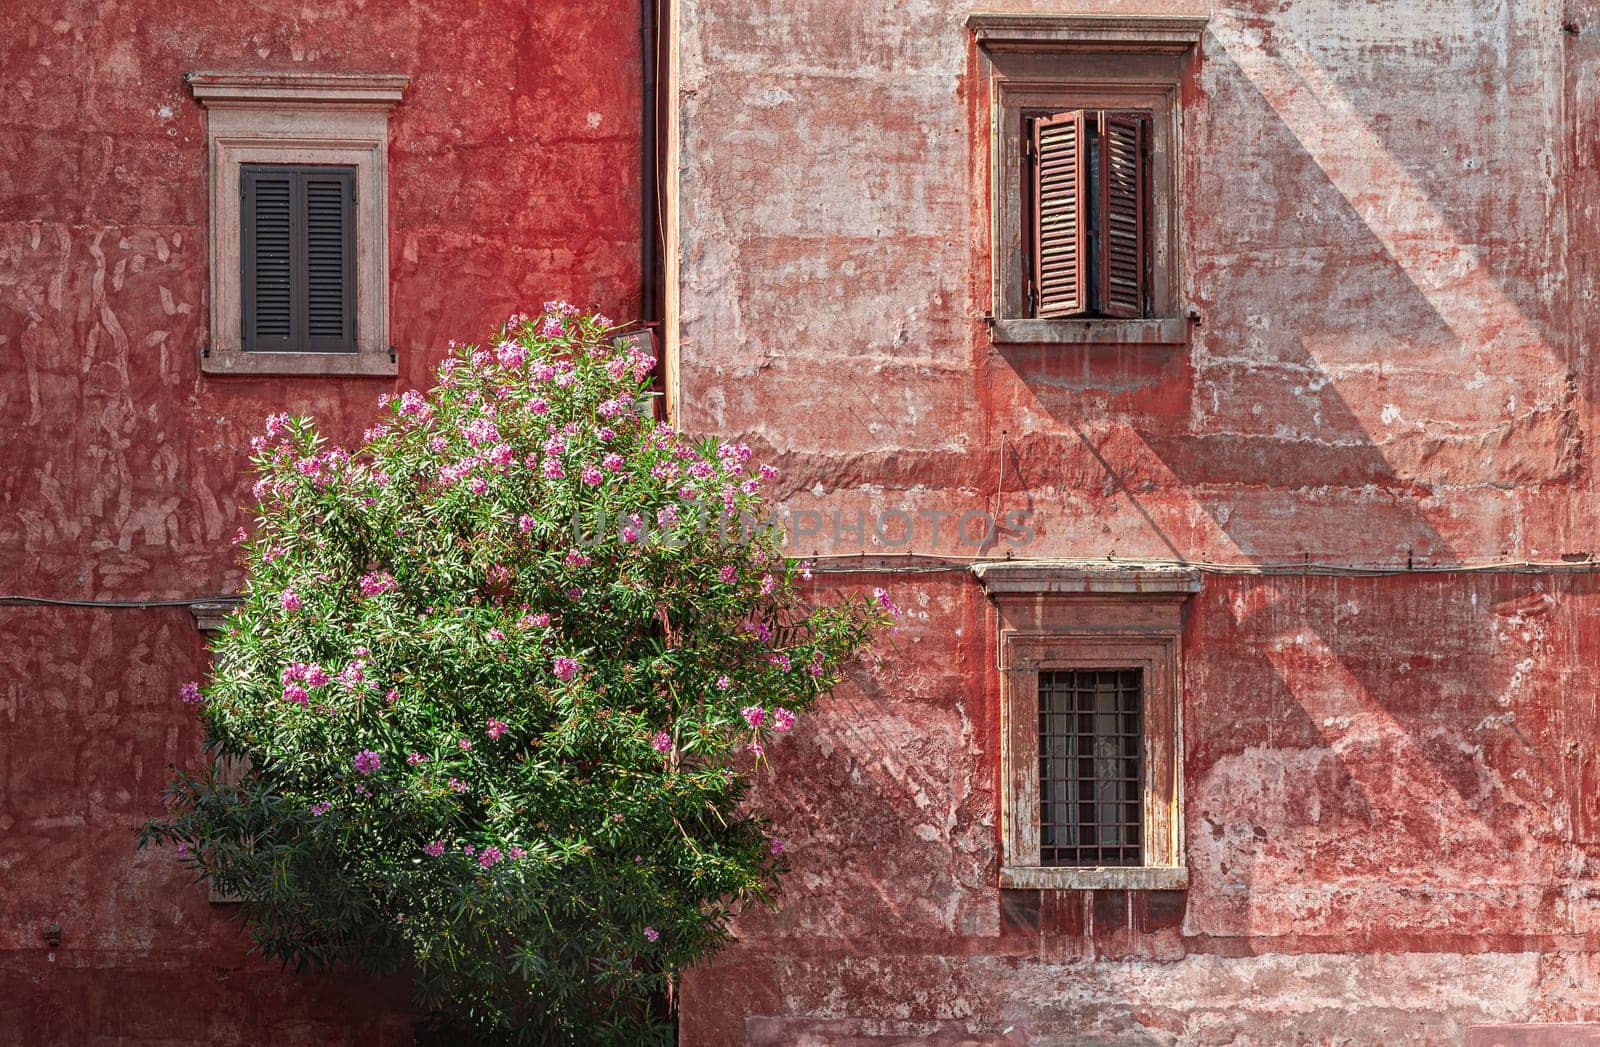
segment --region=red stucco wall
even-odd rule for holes
[[[231,592],[239,581],[229,545],[249,489],[241,473],[247,441],[271,410],[310,411],[335,434],[359,435],[379,394],[422,382],[450,338],[476,338],[513,309],[561,296],[630,319],[638,308],[639,39],[636,3],[214,3],[96,2],[0,5],[0,470],[0,592],[77,599],[175,598]],[[131,828],[156,807],[168,764],[194,755],[198,732],[175,690],[204,669],[204,644],[186,610],[0,609],[0,1043],[409,1043],[404,987],[352,989],[279,972],[247,958],[241,931],[178,872],[168,853],[134,853]],[[192,69],[287,69],[407,72],[413,80],[390,125],[391,342],[399,348],[400,379],[221,378],[199,374],[197,352],[207,341],[205,116],[181,80]],[[63,944],[52,953],[41,937],[46,924],[61,924]]]
[[[1600,1021],[1600,837],[1595,778],[1600,582],[1550,569],[1367,578],[1294,577],[1297,564],[1485,564],[1582,558],[1595,548],[1596,257],[1600,257],[1600,6],[1511,2],[1072,4],[1070,10],[1199,12],[1211,17],[1183,103],[1184,288],[1203,318],[1185,347],[993,346],[989,338],[988,94],[965,20],[968,10],[1063,5],[859,0],[684,1],[681,13],[681,400],[685,424],[740,436],[779,462],[790,504],[844,512],[1030,510],[1034,542],[1000,542],[989,555],[1206,560],[1244,573],[1210,573],[1185,612],[1183,712],[1187,893],[1000,891],[995,620],[977,581],[963,572],[831,575],[830,583],[887,587],[909,612],[883,670],[861,673],[771,753],[770,795],[795,862],[778,914],[748,914],[734,949],[684,979],[685,1044],[1463,1044],[1473,1025]],[[795,552],[886,548],[829,527]],[[931,543],[925,529],[913,551],[977,553]]]

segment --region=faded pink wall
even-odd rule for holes
[[[1600,5],[1413,0],[1365,7],[1314,1],[1216,6],[1184,102],[1185,291],[1204,316],[1187,348],[991,346],[988,337],[987,99],[960,2],[683,0],[681,18],[681,398],[685,425],[739,436],[781,464],[790,505],[845,510],[1007,508],[1032,510],[1037,539],[1017,556],[1188,558],[1232,564],[1551,561],[1595,551],[1595,258],[1600,255]],[[887,586],[911,612],[882,671],[863,673],[773,754],[771,792],[795,859],[780,913],[747,916],[737,946],[684,980],[685,1044],[1050,1043],[1462,1043],[1473,1024],[1600,1019],[1600,776],[1596,775],[1600,584],[1594,575],[1504,572],[1358,579],[1211,574],[1187,610],[1184,668],[1187,893],[998,891],[995,622],[974,579],[951,574],[830,576],[840,583]],[[1098,4],[1097,9],[1192,12],[1196,5]]]
[[[639,10],[635,3],[215,3],[102,1],[0,8],[0,352],[7,365],[0,391],[0,592],[67,598],[172,598],[232,592],[239,582],[230,542],[248,494],[244,449],[269,411],[311,412],[336,436],[358,435],[379,394],[423,382],[450,338],[478,338],[513,309],[560,296],[628,318],[638,309]],[[187,611],[0,609],[0,1043],[409,1043],[404,986],[375,993],[284,974],[246,958],[242,932],[179,873],[169,853],[134,853],[131,829],[157,806],[168,763],[193,757],[199,736],[176,688],[204,671],[204,645]],[[408,72],[413,80],[391,123],[391,340],[401,354],[399,380],[202,377],[196,355],[208,338],[205,118],[181,79],[196,68]],[[40,935],[49,922],[63,926],[63,943],[52,958]]]

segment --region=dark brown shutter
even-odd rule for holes
[[[354,352],[355,348],[354,171],[348,168],[247,165],[241,170],[241,262],[244,348],[248,351]]]
[[[1074,315],[1086,311],[1086,172],[1085,112],[1077,110],[1037,117],[1033,122],[1031,143],[1034,168],[1031,242],[1034,315],[1042,318]]]
[[[1138,317],[1144,315],[1146,294],[1148,241],[1146,222],[1146,164],[1147,121],[1141,115],[1109,112],[1101,114],[1099,141],[1098,206],[1098,303],[1100,312],[1111,317]]]
[[[292,265],[294,174],[290,170],[248,166],[242,169],[241,236],[243,327],[243,342],[245,350],[288,351],[295,349]]]
[[[306,208],[306,257],[307,345],[310,350],[326,352],[348,351],[354,349],[353,314],[354,260],[353,255],[353,173],[348,171],[304,173]]]

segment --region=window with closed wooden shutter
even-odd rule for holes
[[[356,351],[355,313],[354,168],[332,166],[243,165],[240,180],[242,347],[245,351],[343,353]]]
[[[1031,187],[1026,238],[1030,254],[1029,309],[1035,318],[1094,317],[1140,318],[1149,315],[1150,238],[1148,233],[1149,113],[1071,110],[1033,116],[1030,126],[1026,184]]]

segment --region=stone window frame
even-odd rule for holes
[[[1001,859],[1000,888],[1182,890],[1189,886],[1183,844],[1182,620],[1185,601],[1202,587],[1199,572],[1187,567],[1129,567],[1100,563],[1011,561],[979,564],[972,567],[997,611],[1000,703]],[[1041,672],[1062,669],[1125,669],[1142,669],[1145,686],[1142,725],[1144,736],[1144,862],[1137,866],[1065,867],[1039,864],[1038,678]]]
[[[1006,344],[1187,344],[1193,312],[1184,301],[1179,180],[1182,132],[1181,83],[1190,73],[1207,20],[1204,16],[1174,16],[974,13],[966,20],[979,50],[982,78],[989,86],[989,180],[992,342]],[[1139,110],[1150,113],[1150,318],[1035,318],[1027,315],[1025,292],[1027,276],[1022,169],[1025,113],[1070,110]]]
[[[202,352],[201,371],[216,374],[263,374],[395,376],[399,369],[389,342],[388,165],[389,112],[400,102],[410,76],[386,73],[316,73],[296,72],[192,72],[185,77],[196,99],[206,109],[209,171],[210,343]],[[240,257],[240,171],[243,164],[334,165],[354,168],[356,182],[355,353],[245,352],[242,345],[242,299]]]

